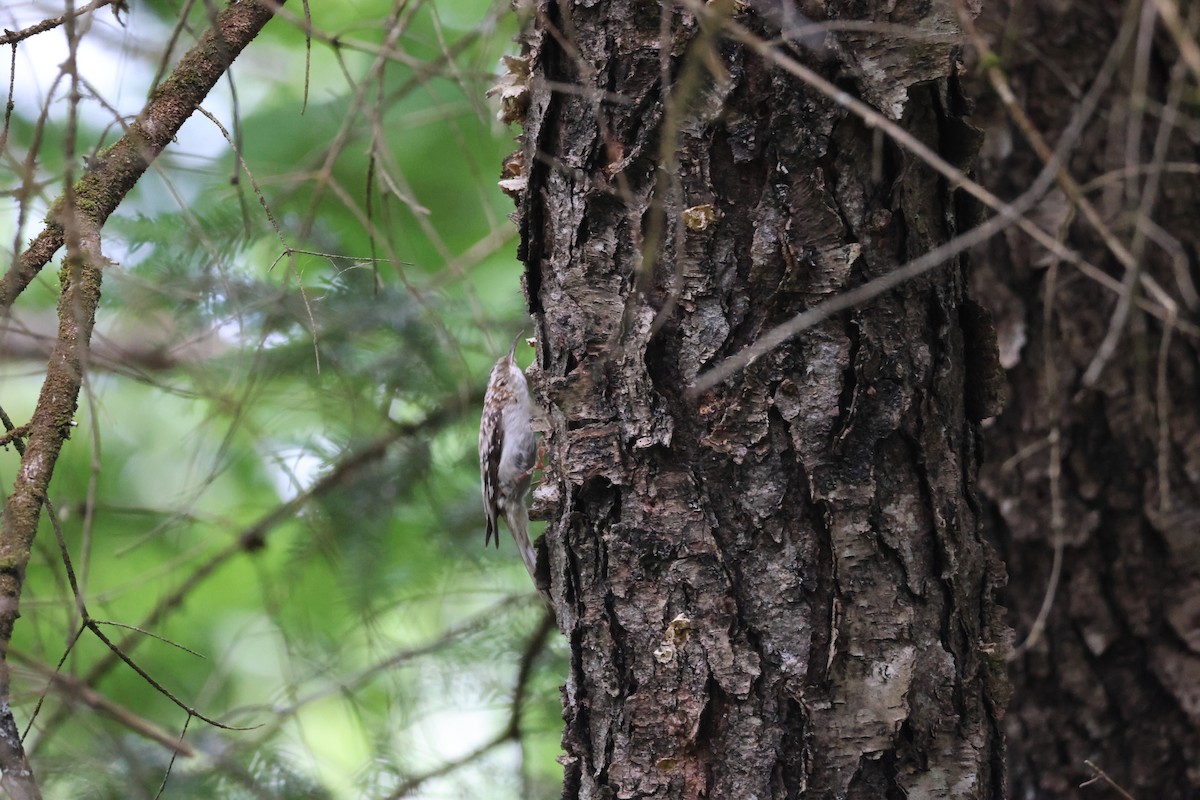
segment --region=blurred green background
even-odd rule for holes
[[[230,134],[197,113],[104,228],[103,247],[109,258],[92,356],[75,428],[55,472],[50,493],[87,610],[145,671],[188,707],[240,730],[222,730],[191,717],[84,631],[50,518],[42,518],[10,658],[18,723],[33,722],[25,743],[47,798],[327,797],[533,798],[559,795],[559,689],[566,672],[565,645],[550,625],[507,534],[498,551],[485,550],[475,441],[486,373],[525,318],[511,202],[495,185],[516,132],[496,122],[497,101],[485,98],[522,22],[505,1],[312,3],[311,66],[307,69],[303,7],[289,2],[203,105]],[[59,67],[72,49],[64,26],[24,39],[16,48],[13,107],[0,156],[0,244],[10,265],[67,181],[141,109],[147,93],[203,30],[217,7],[180,0],[133,0],[119,17],[106,7],[80,17],[75,30],[80,96],[72,137],[70,83]],[[17,425],[29,419],[40,388],[58,288],[57,261],[22,295],[0,330],[0,406]],[[0,26],[16,31],[64,11],[59,3],[18,3],[0,9]],[[10,492],[20,458],[12,447],[0,451],[0,491]],[[167,743],[181,735],[193,754],[173,760]]]

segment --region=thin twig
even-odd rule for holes
[[[162,796],[175,763],[177,757],[182,751],[177,749],[172,752],[172,755],[164,774],[163,779],[158,791],[155,796],[155,800],[159,800]],[[183,746],[183,741],[191,721],[192,717],[188,716],[185,721],[178,738],[178,745]]]
[[[14,649],[9,654],[15,662],[33,670],[48,681],[48,687],[72,703],[79,703],[113,720],[132,731],[177,753],[187,756],[195,755],[193,748],[174,735],[103,695],[77,678],[62,672],[57,668],[38,661]]]
[[[1159,504],[1158,511],[1162,520],[1166,520],[1172,509],[1170,468],[1172,400],[1170,390],[1171,386],[1168,376],[1169,352],[1174,326],[1169,321],[1163,331],[1158,354],[1156,376],[1156,407],[1158,427],[1157,465]]]
[[[1098,767],[1090,760],[1085,759],[1083,763],[1095,773],[1093,777],[1080,785],[1080,789],[1086,787],[1098,781],[1102,781],[1107,784],[1123,798],[1126,800],[1136,800],[1131,794],[1118,784],[1103,770]]]
[[[234,726],[221,723],[205,715],[182,701],[138,664],[106,636],[92,620],[87,620],[87,626],[92,632],[119,660],[123,662],[160,694],[191,716],[199,719],[214,727],[229,730],[243,731],[255,729],[260,726]]]
[[[53,29],[90,12],[109,5],[116,5],[118,12],[128,0],[94,0],[87,5],[70,11],[57,17],[45,19],[40,22],[16,32],[6,31],[0,38],[0,46],[7,45],[14,45],[28,38]]]

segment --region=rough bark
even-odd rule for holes
[[[1200,789],[1200,519],[1200,380],[1196,337],[1176,329],[1165,343],[1162,322],[1134,308],[1114,355],[1093,387],[1082,378],[1108,332],[1117,295],[1014,238],[995,239],[978,258],[979,294],[993,306],[1013,398],[990,431],[982,486],[1011,580],[1006,598],[1018,633],[1035,639],[1013,666],[1014,698],[1007,720],[1013,797],[1116,797],[1106,786],[1076,787],[1093,776],[1088,759],[1138,800],[1195,797]],[[1155,147],[1171,96],[1169,76],[1179,57],[1172,39],[1152,15],[1152,3],[1017,3],[995,0],[979,20],[1021,105],[1048,141],[1058,143],[1084,95],[1114,67],[1097,109],[1074,142],[1066,166],[1081,185],[1106,174],[1115,179],[1087,195],[1123,244],[1137,250],[1133,221],[1146,191],[1156,196],[1149,215],[1161,232],[1144,242],[1138,263],[1179,304],[1180,320],[1196,322],[1195,256],[1200,250],[1200,188],[1194,175],[1156,171],[1155,162],[1195,162],[1198,144],[1194,128],[1166,126],[1167,146],[1156,159]],[[981,88],[978,120],[987,119],[988,142],[979,165],[980,180],[1009,198],[1023,191],[1042,166],[992,94]],[[1035,214],[1048,231],[1061,230],[1068,244],[1121,281],[1126,274],[1096,233],[1056,189]],[[1053,574],[1055,539],[1061,537],[1061,574],[1040,636],[1036,621]],[[1144,107],[1135,98],[1141,68],[1146,70]],[[1112,53],[1125,25],[1124,51]],[[1109,174],[1139,164],[1151,168]]]
[[[859,308],[826,320],[699,397],[687,391],[698,375],[797,313],[926,252],[960,230],[960,205],[947,183],[824,96],[720,35],[718,24],[673,5],[614,2],[539,4],[527,36],[528,93],[510,91],[510,115],[525,122],[522,154],[512,160],[529,302],[539,327],[536,395],[548,411],[546,499],[553,505],[545,553],[558,622],[571,643],[572,665],[564,693],[565,798],[761,798],[1002,797],[1004,778],[999,720],[1005,684],[993,587],[999,575],[981,538],[976,497],[977,441],[971,383],[988,368],[986,325],[964,297],[964,265],[958,259]],[[790,52],[884,112],[948,160],[963,163],[978,139],[960,119],[951,48],[943,41],[844,33],[791,39]],[[827,3],[829,19],[868,19],[946,33],[954,10],[944,3]],[[768,38],[795,21],[763,4],[731,18]]]

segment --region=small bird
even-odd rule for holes
[[[499,547],[499,518],[503,517],[514,539],[529,573],[536,585],[536,554],[529,535],[529,523],[525,500],[530,485],[536,457],[535,436],[532,427],[531,404],[526,377],[513,358],[519,336],[514,340],[508,354],[497,361],[491,372],[485,396],[479,436],[479,452],[483,500],[487,518],[486,547],[494,536]]]

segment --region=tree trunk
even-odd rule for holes
[[[539,329],[535,395],[547,411],[547,473],[541,493],[552,507],[544,554],[557,617],[573,651],[564,700],[567,798],[763,798],[1002,797],[1005,778],[999,722],[1005,691],[999,615],[991,595],[999,573],[981,537],[976,490],[978,403],[970,392],[995,360],[977,308],[964,299],[964,264],[957,259],[864,305],[826,319],[708,391],[689,392],[698,376],[801,311],[886,273],[955,235],[960,207],[945,180],[828,97],[725,36],[712,4],[690,7],[614,1],[539,4],[525,39],[526,61],[511,64],[518,87],[506,91],[509,115],[524,122],[523,152],[511,160],[508,187],[518,195],[527,295]],[[874,34],[795,32],[804,19],[767,3],[725,18],[767,39],[786,32],[785,56],[797,58],[883,111],[942,157],[960,163],[973,155],[977,134],[960,120],[950,37],[898,41]],[[950,5],[902,1],[867,18],[946,35]],[[865,4],[825,3],[831,20]]]
[[[1113,354],[1090,386],[1084,377],[1107,336],[1119,294],[1014,238],[994,239],[979,259],[979,294],[991,302],[1000,334],[1002,362],[1009,370],[1013,399],[988,433],[988,460],[981,483],[1011,579],[1006,599],[1020,637],[1032,639],[1013,666],[1014,700],[1007,719],[1013,797],[1116,797],[1105,790],[1075,788],[1095,775],[1087,759],[1138,800],[1196,797],[1200,786],[1200,410],[1196,328],[1179,329],[1134,305]],[[1155,3],[996,2],[979,19],[1022,106],[1052,146],[1066,139],[1073,146],[1065,165],[1080,185],[1106,175],[1109,179],[1086,194],[1119,241],[1137,256],[1141,273],[1161,286],[1185,326],[1197,319],[1195,255],[1200,249],[1200,183],[1161,165],[1197,160],[1197,130],[1171,122],[1185,77],[1175,43],[1155,14]],[[980,180],[1008,198],[1024,192],[1042,166],[995,98],[981,91],[980,119],[987,119],[988,142],[979,166]],[[1070,195],[1056,188],[1033,214],[1043,226],[1122,283],[1127,275]],[[1101,102],[1076,137],[1063,132],[1093,89]],[[1130,286],[1161,315],[1163,306],[1153,288],[1138,278]],[[1144,212],[1154,221],[1137,233],[1133,222]],[[1056,577],[1056,542],[1062,559]],[[1044,628],[1037,622],[1045,604]]]

